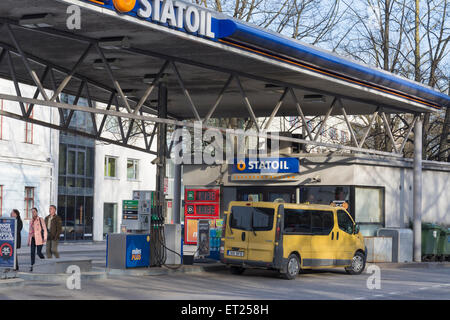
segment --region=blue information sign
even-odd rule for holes
[[[241,160],[235,159],[231,172],[234,173],[255,173],[259,174],[270,173],[298,173],[300,168],[299,162],[299,158],[264,158],[252,159],[246,158]]]
[[[0,268],[15,268],[16,246],[16,218],[1,218],[0,221]]]

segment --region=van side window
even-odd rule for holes
[[[254,207],[253,214],[253,219],[252,224],[254,232],[255,231],[268,231],[273,229],[274,211],[274,209],[270,208],[264,208]]]
[[[334,225],[333,216],[333,212],[331,211],[312,211],[312,234],[319,235],[328,235],[331,231],[332,230]]]
[[[307,234],[311,234],[311,212],[307,210],[295,209],[285,209],[284,228],[284,232],[300,233]]]
[[[244,230],[251,230],[252,214],[253,208],[251,207],[240,207],[236,206],[238,207],[232,207],[231,211],[230,222],[230,227],[232,228]]]
[[[339,228],[345,232],[351,234],[353,234],[353,226],[354,226],[353,222],[347,213],[348,212],[346,212],[342,210],[338,210],[337,215]]]
[[[230,227],[235,229],[260,231],[268,231],[273,229],[274,213],[274,208],[247,207],[237,206],[231,209],[230,223]]]

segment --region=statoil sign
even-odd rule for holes
[[[231,170],[232,173],[258,173],[262,174],[267,173],[298,173],[300,168],[299,162],[299,158],[264,158],[254,159],[247,158],[243,159],[235,159],[234,163]]]
[[[150,22],[157,23],[178,29],[186,32],[213,39],[216,37],[213,27],[214,20],[211,12],[202,9],[196,6],[177,0],[106,0],[102,1],[94,0],[82,0],[85,2],[92,3],[111,10],[115,10],[118,13],[133,16]]]

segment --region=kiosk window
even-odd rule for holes
[[[333,218],[333,212],[329,211],[312,211],[312,233],[318,235],[328,235],[331,231],[333,227],[334,223]]]
[[[353,222],[350,217],[345,211],[341,210],[340,209],[337,213],[338,223],[340,229],[347,233],[352,234],[353,232]]]
[[[286,232],[302,233],[307,234],[311,233],[311,212],[306,210],[296,209],[285,209],[284,230]]]
[[[273,229],[274,209],[268,208],[262,208],[254,207],[253,214],[253,223],[252,223],[254,232],[255,231],[268,231]]]

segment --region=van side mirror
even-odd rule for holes
[[[360,226],[357,224],[355,224],[354,227],[354,234],[358,234],[360,231]]]

